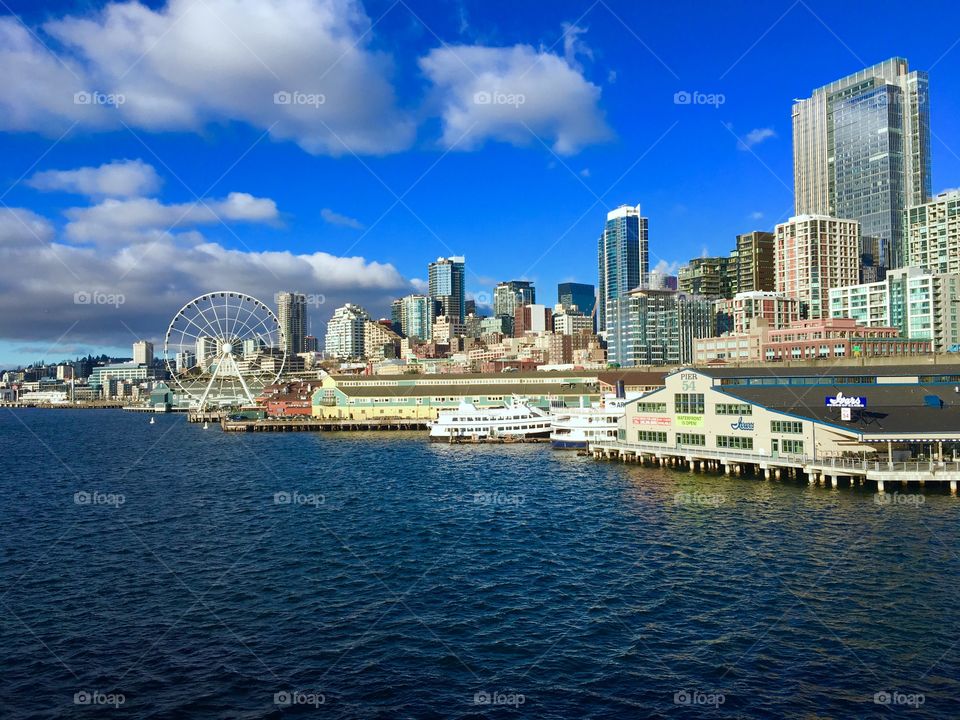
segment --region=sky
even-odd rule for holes
[[[441,256],[465,255],[468,295],[484,305],[498,281],[528,278],[536,283],[538,301],[553,305],[558,281],[596,282],[596,242],[609,209],[638,203],[649,220],[651,264],[672,271],[694,256],[730,253],[737,233],[772,228],[792,215],[791,103],[824,84],[895,55],[930,75],[934,192],[960,185],[960,5],[940,0],[923,5],[924,21],[906,21],[902,3],[771,0],[764,2],[507,2],[500,0],[182,0],[130,2],[3,0],[0,15],[0,367],[104,352],[129,356],[132,341],[146,337],[161,347],[168,323],[179,308],[202,292],[243,291],[271,304],[279,289],[308,293],[311,331],[322,338],[326,319],[344,302],[360,303],[375,317],[387,315],[391,299],[425,287],[427,263]]]

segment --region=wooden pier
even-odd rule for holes
[[[734,451],[709,450],[702,448],[674,448],[642,443],[609,442],[590,444],[587,453],[597,459],[618,460],[622,462],[741,476],[750,475],[768,480],[779,479],[806,479],[810,485],[828,485],[835,489],[842,483],[851,487],[874,482],[878,493],[884,493],[886,484],[915,485],[922,487],[929,483],[948,489],[956,495],[960,481],[960,462],[929,461],[892,462],[843,458],[815,458],[797,455],[772,456],[768,454]]]
[[[340,420],[317,418],[302,416],[303,417],[234,420],[215,418],[210,421],[218,421],[225,432],[297,432],[374,431],[415,431],[428,429],[427,420],[387,419],[361,420]]]

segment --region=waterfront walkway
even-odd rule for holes
[[[885,483],[946,483],[954,494],[960,482],[960,462],[926,461],[892,462],[843,458],[816,458],[805,455],[781,454],[775,457],[765,453],[720,450],[686,447],[667,447],[655,444],[610,441],[589,444],[589,453],[596,458],[672,467],[687,467],[691,470],[722,472],[737,475],[753,473],[766,479],[786,477],[797,479],[807,477],[809,484],[827,484],[836,488],[842,478],[854,486],[868,481],[876,483],[878,492],[884,492]]]

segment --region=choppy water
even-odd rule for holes
[[[284,715],[354,718],[886,717],[893,711],[917,718],[960,717],[960,634],[955,616],[960,570],[960,500],[936,493],[879,506],[869,491],[718,477],[603,463],[538,446],[430,446],[421,435],[224,434],[187,425],[183,417],[146,416],[109,411],[1,410],[0,415],[0,717],[9,718],[100,717],[165,718],[272,718]],[[875,704],[876,693],[890,693],[890,705]]]

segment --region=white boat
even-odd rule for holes
[[[152,425],[155,424],[155,418],[151,417],[149,423],[150,424]]]
[[[506,440],[518,440],[530,438],[547,438],[550,434],[552,418],[549,412],[530,404],[526,398],[513,397],[506,406],[498,408],[479,408],[471,402],[462,401],[456,410],[440,411],[437,421],[430,423],[430,441],[483,440],[498,438]]]
[[[599,401],[590,405],[558,410],[554,409],[553,423],[550,438],[553,447],[559,449],[577,449],[586,448],[589,443],[617,439],[617,432],[620,421],[625,415],[625,404],[639,397],[644,393],[630,393],[627,397],[605,396]]]

